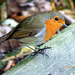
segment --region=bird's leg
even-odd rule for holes
[[[42,55],[46,54],[44,55],[49,56],[43,51],[46,49],[50,49],[51,47],[44,46],[46,47],[42,48],[38,48],[41,46],[50,40],[51,39],[48,40],[45,42],[41,44],[36,46],[36,47],[38,50],[39,51],[35,51],[34,55],[38,53],[41,53]]]
[[[34,51],[35,52],[32,52],[31,56],[33,56],[37,54],[38,53],[42,54],[42,55],[46,54],[44,55],[49,56],[43,51],[46,49],[50,49],[51,47],[44,46],[46,47],[42,48],[38,47],[40,46],[35,46],[35,49],[31,48],[30,46],[26,45],[26,46]]]

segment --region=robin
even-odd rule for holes
[[[27,45],[34,45],[34,46],[38,45],[42,43],[44,43],[48,40],[53,37],[58,29],[63,26],[67,27],[66,23],[65,25],[65,20],[63,16],[63,14],[62,16],[59,12],[55,11],[49,11],[41,13],[28,17],[21,22],[20,21],[19,26],[18,24],[16,28],[15,28],[7,34],[0,38],[0,42],[5,41],[11,39],[19,40],[18,41],[19,43]]]

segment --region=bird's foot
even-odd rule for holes
[[[46,47],[42,48],[36,48],[39,50],[34,52],[31,54],[33,56],[37,54],[38,53],[42,54],[43,55],[47,55],[45,56],[50,57],[43,51],[46,49],[51,49],[51,47],[44,46]]]

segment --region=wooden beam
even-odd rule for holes
[[[24,59],[19,63],[15,66],[13,67],[2,75],[75,75],[75,23],[74,23],[67,28],[62,31],[58,34],[52,39],[43,45],[42,47],[47,46],[53,47],[51,48],[53,49],[48,49],[44,50],[45,52],[49,57],[48,57],[44,55],[44,56],[40,54],[38,54],[32,57],[28,56],[28,57]]]

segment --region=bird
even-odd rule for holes
[[[48,11],[44,12],[37,14],[34,15],[26,18],[17,25],[17,27],[16,27],[7,34],[1,37],[0,38],[0,42],[7,41],[11,39],[12,40],[16,40],[20,43],[24,45],[31,45],[35,46],[46,42],[48,40],[52,38],[55,34],[58,29],[63,26],[67,27],[66,23],[65,25],[65,20],[62,14],[57,11]]]

